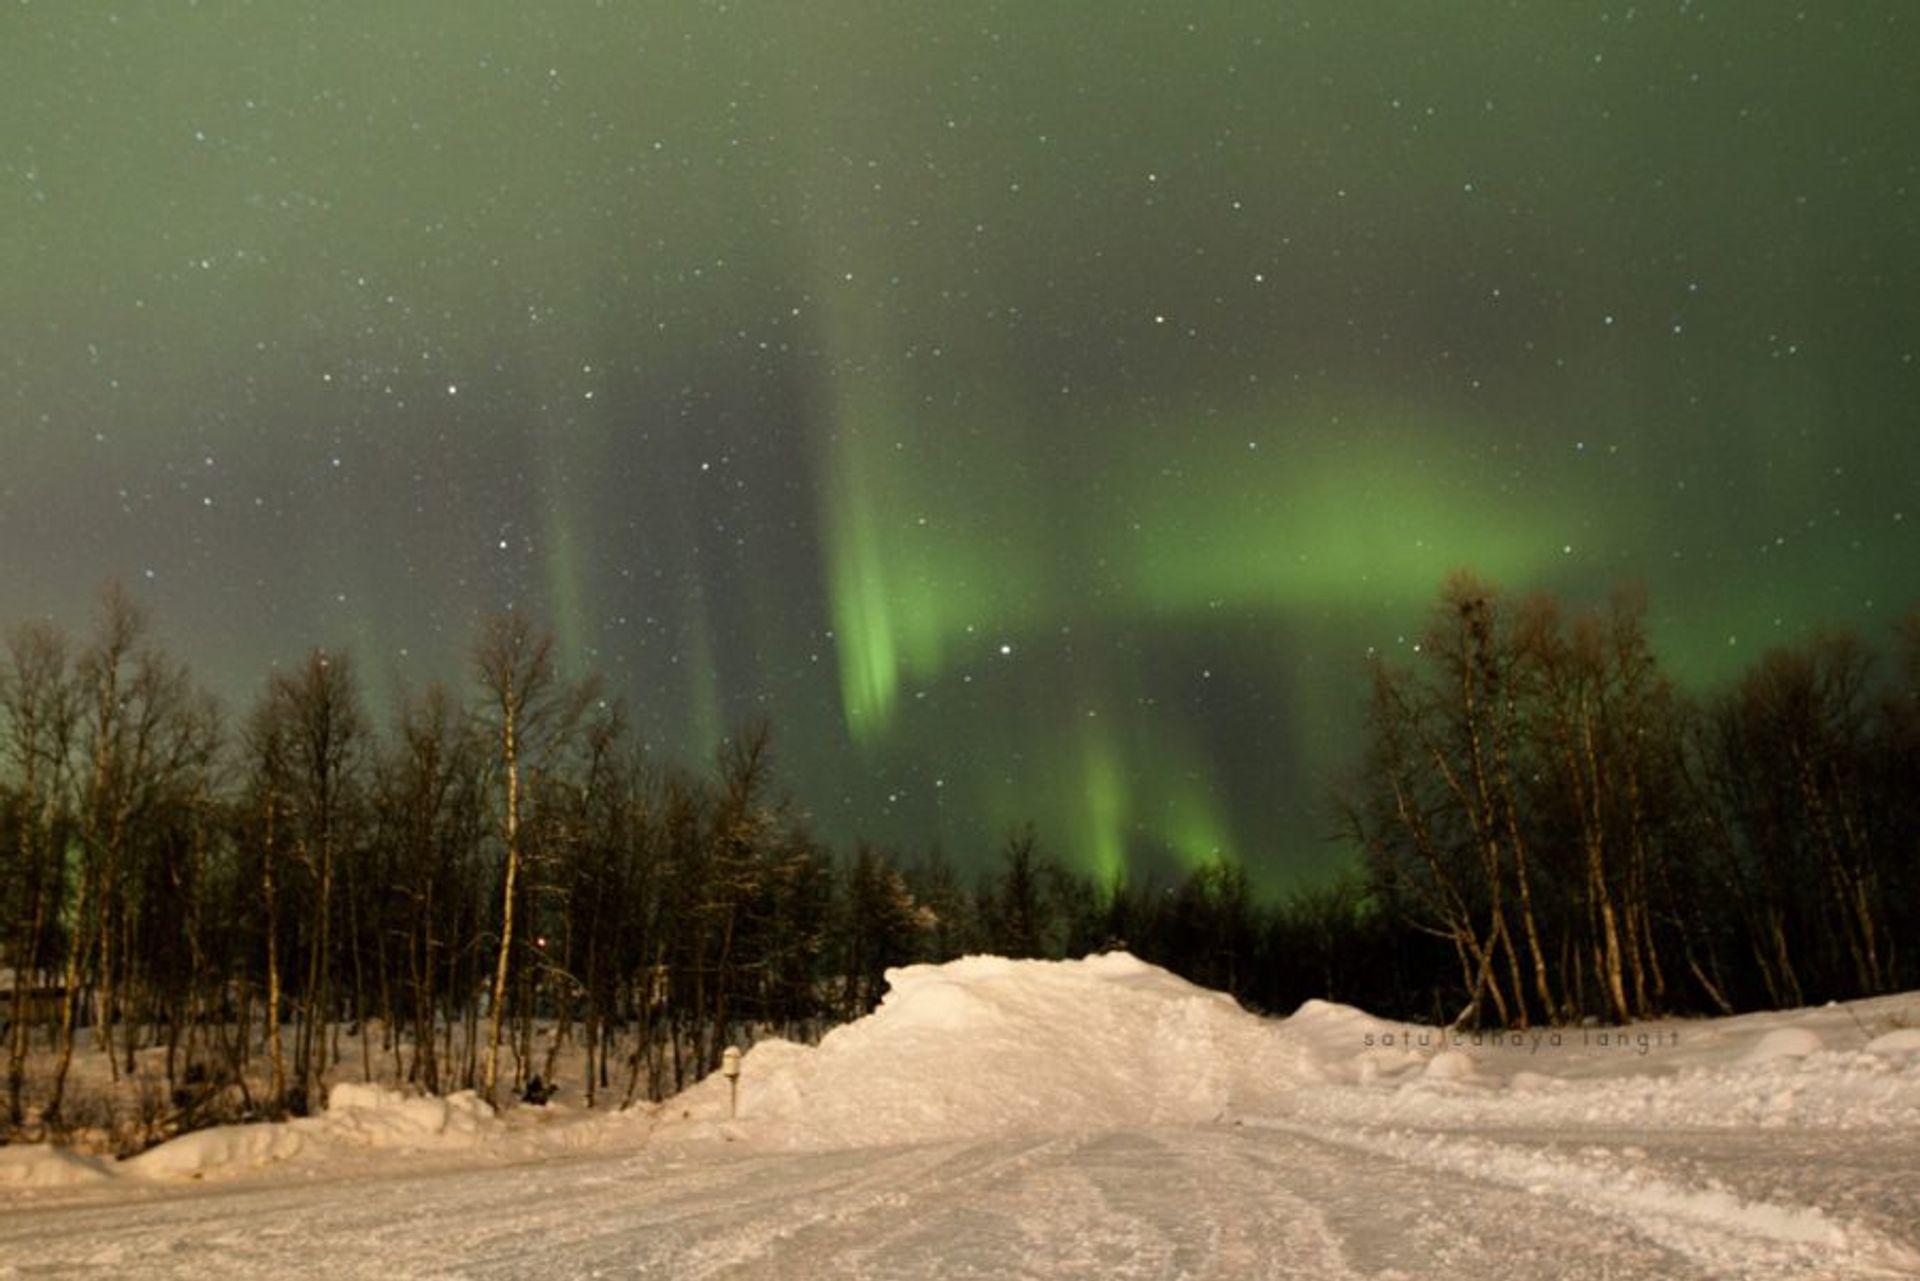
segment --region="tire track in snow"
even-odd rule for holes
[[[912,1253],[913,1236],[926,1234],[926,1189],[941,1189],[963,1206],[975,1189],[1002,1186],[1035,1163],[1069,1152],[1082,1141],[1079,1137],[1055,1135],[823,1153],[791,1153],[779,1158],[766,1207],[744,1218],[730,1211],[715,1233],[671,1257],[670,1275],[694,1278],[781,1275],[829,1275],[851,1277],[899,1274],[872,1270],[872,1264],[890,1251]],[[860,1177],[833,1187],[813,1186],[809,1173],[813,1165],[838,1158],[857,1161]]]
[[[828,1276],[852,1278],[946,1277],[1151,1279],[1177,1277],[1197,1281],[1286,1276],[1351,1277],[1339,1244],[1310,1201],[1261,1178],[1255,1190],[1233,1186],[1249,1173],[1244,1163],[1225,1159],[1217,1138],[1194,1145],[1177,1141],[1183,1130],[1085,1133],[1044,1143],[980,1140],[896,1183],[885,1203],[845,1206],[754,1242],[752,1250],[734,1250],[725,1268],[709,1270],[704,1259],[675,1256],[668,1270],[675,1276]]]
[[[1521,1190],[1533,1196],[1553,1198],[1595,1216],[1619,1220],[1641,1235],[1719,1274],[1749,1278],[1794,1277],[1898,1278],[1920,1276],[1920,1253],[1867,1227],[1838,1220],[1817,1207],[1741,1199],[1725,1189],[1681,1185],[1596,1151],[1577,1159],[1539,1147],[1526,1147],[1444,1132],[1339,1126],[1269,1117],[1247,1117],[1243,1124],[1415,1167]]]
[[[515,1277],[520,1276],[1088,1278],[1238,1281],[1242,1278],[1549,1274],[1565,1279],[1611,1277],[1912,1275],[1885,1239],[1803,1207],[1715,1199],[1712,1191],[1664,1179],[1630,1179],[1620,1165],[1480,1139],[1255,1118],[1242,1125],[1175,1126],[1085,1134],[1012,1137],[876,1149],[767,1153],[709,1145],[348,1181],[300,1180],[112,1203],[92,1200],[0,1216],[0,1274],[56,1275],[107,1268],[139,1276]]]

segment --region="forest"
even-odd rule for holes
[[[1244,866],[1227,860],[1172,878],[1101,883],[1067,869],[1030,825],[1016,828],[967,875],[938,850],[829,849],[780,790],[773,727],[744,724],[698,767],[655,761],[634,741],[617,700],[560,672],[551,635],[520,613],[483,621],[462,683],[416,692],[387,726],[369,717],[350,654],[315,650],[231,719],[158,644],[142,608],[110,587],[83,638],[38,621],[12,628],[0,649],[0,1024],[5,1030],[4,1138],[58,1137],[117,1125],[110,1101],[77,1085],[88,1057],[143,1113],[123,1148],[210,1123],[311,1112],[340,1080],[389,1079],[432,1093],[471,1089],[497,1104],[559,1088],[587,1106],[665,1098],[718,1065],[723,1047],[770,1035],[809,1040],[875,1006],[887,967],[983,951],[1056,958],[1121,946],[1259,1010],[1285,1014],[1310,996],[1351,1002],[1383,1015],[1464,1027],[1509,1028],[1800,1005],[1920,986],[1920,611],[1894,632],[1890,654],[1841,631],[1768,652],[1723,689],[1685,692],[1664,674],[1648,640],[1645,601],[1629,590],[1579,612],[1543,595],[1514,600],[1464,573],[1443,585],[1408,665],[1375,662],[1357,718],[1367,746],[1327,804],[1327,830],[1352,850],[1347,874],[1275,900],[1255,893]]]

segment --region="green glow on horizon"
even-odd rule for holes
[[[1043,744],[1039,760],[1054,762],[1054,768],[1039,767],[1030,779],[1017,779],[996,789],[983,783],[978,790],[993,796],[989,809],[996,826],[1007,829],[1027,819],[1037,822],[1043,843],[1070,854],[1074,865],[1105,885],[1124,878],[1135,855],[1150,848],[1171,856],[1182,869],[1198,868],[1239,851],[1209,780],[1214,776],[1208,753],[1177,723],[1150,726],[1099,710],[1062,731],[1037,721],[1022,730],[1022,740]]]
[[[1244,854],[1228,831],[1218,807],[1201,778],[1190,771],[1171,776],[1168,783],[1170,790],[1164,831],[1174,851],[1190,869],[1208,865],[1226,857]]]

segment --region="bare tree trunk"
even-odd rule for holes
[[[83,957],[89,949],[84,940],[90,937],[86,924],[89,894],[90,872],[84,865],[77,886],[74,910],[75,928],[69,943],[59,1014],[57,1054],[50,1100],[43,1114],[49,1121],[59,1119],[64,1099],[65,1086],[71,1066],[75,1041],[77,1004],[83,972]]]
[[[487,622],[475,648],[476,663],[490,713],[498,717],[499,758],[505,790],[501,830],[505,848],[501,893],[501,926],[493,976],[487,1052],[481,1089],[489,1104],[495,1103],[499,1076],[499,1057],[518,925],[516,912],[526,857],[522,820],[522,768],[536,765],[579,716],[591,689],[584,687],[572,692],[556,683],[551,634],[536,632],[523,616],[508,613]]]
[[[640,1075],[643,1063],[648,1056],[652,1025],[649,1000],[650,992],[643,992],[636,989],[633,996],[637,1016],[635,1047],[630,1060],[628,1078],[621,1105],[623,1109],[631,1107],[636,1100]]]
[[[124,1023],[121,1049],[124,1055],[124,1072],[130,1078],[134,1076],[136,1069],[135,1053],[142,1029],[140,991],[135,981],[132,960],[137,954],[137,936],[139,912],[123,909],[123,925],[125,936],[122,941],[122,1004]]]
[[[489,1104],[497,1105],[496,1094],[498,1063],[515,920],[516,892],[520,860],[518,811],[519,803],[519,777],[513,715],[509,714],[504,723],[502,745],[507,794],[505,807],[504,832],[506,846],[500,940],[492,987],[487,1053],[481,1092]]]
[[[1724,995],[1722,990],[1701,967],[1690,946],[1685,948],[1685,959],[1690,971],[1713,1002],[1720,1014],[1731,1017],[1735,1012],[1734,1008]]]
[[[1556,1007],[1543,948],[1534,910],[1531,883],[1526,854],[1526,844],[1520,830],[1513,802],[1510,797],[1506,803],[1509,844],[1513,851],[1516,883],[1523,931],[1527,945],[1536,995],[1540,1000],[1544,1017],[1551,1023]]]
[[[10,999],[8,1065],[7,1075],[8,1121],[11,1127],[19,1127],[24,1119],[23,1097],[26,1058],[29,1046],[29,1027],[26,998],[29,980],[29,970],[26,964],[15,964]],[[39,921],[36,916],[34,934],[37,938]]]
[[[307,966],[307,984],[296,1064],[303,1111],[311,1113],[319,1109],[318,1088],[326,1076],[327,1031],[331,1023],[328,953],[331,932],[332,862],[331,841],[322,838],[319,856],[319,869],[317,915],[309,943]]]
[[[360,923],[356,922],[350,932],[351,941],[349,951],[353,973],[354,1018],[360,1033],[363,1082],[373,1081],[371,1036],[365,993]],[[356,861],[349,858],[347,865],[349,908],[361,901],[356,891],[354,872]]]
[[[31,891],[30,922],[15,958],[8,1029],[7,1109],[10,1126],[19,1127],[24,1120],[23,1094],[26,1062],[30,1045],[31,1022],[28,1017],[27,994],[45,926],[51,888],[34,852],[38,845],[37,834],[29,836],[26,830],[32,819],[22,823],[22,857],[32,860],[34,883]]]
[[[266,829],[262,865],[262,887],[266,913],[266,953],[267,981],[265,1028],[270,1065],[270,1107],[276,1113],[284,1112],[287,1104],[287,1073],[282,1037],[282,981],[278,943],[278,906],[274,874],[276,803],[269,798],[266,814]]]
[[[1773,995],[1774,1003],[1781,1008],[1795,1008],[1806,1002],[1792,962],[1785,930],[1784,912],[1776,905],[1770,905],[1766,912],[1764,940],[1774,962],[1774,974],[1781,986]]]

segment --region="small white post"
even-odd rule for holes
[[[737,1047],[729,1046],[724,1049],[721,1068],[721,1072],[729,1080],[729,1118],[734,1119],[737,1114],[737,1101],[739,1078],[741,1070],[740,1062],[741,1054]]]

